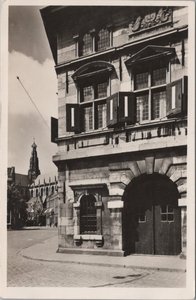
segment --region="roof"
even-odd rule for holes
[[[40,10],[41,15],[44,25],[46,33],[50,46],[53,56],[55,63],[57,63],[57,45],[56,36],[54,33],[54,28],[55,26],[53,21],[50,20],[52,19],[54,14],[60,10],[61,10],[67,7],[65,6],[48,6],[41,9]]]
[[[71,29],[75,27],[79,28],[79,31],[83,30],[84,26],[89,23],[96,20],[97,24],[100,24],[100,22],[106,22],[106,15],[108,15],[108,19],[111,19],[111,15],[113,11],[119,12],[119,9],[127,11],[127,8],[122,6],[117,7],[113,6],[97,5],[71,5],[67,6],[48,6],[44,8],[40,9],[41,16],[53,56],[55,62],[57,65],[57,31],[58,33],[63,26],[67,31],[70,26]],[[78,27],[79,16],[85,16],[89,19],[84,20],[87,22],[83,22]],[[99,10],[99,18],[95,18]],[[78,29],[73,33],[78,35]],[[131,6],[130,9],[131,12]]]
[[[31,187],[39,186],[41,185],[45,185],[57,182],[57,174],[53,172],[50,173],[40,174],[34,181],[31,185]]]
[[[28,186],[30,182],[29,181],[28,175],[27,175],[16,173],[15,176],[15,184],[21,186]]]

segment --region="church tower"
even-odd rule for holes
[[[39,174],[40,176],[39,164],[39,160],[37,154],[37,149],[36,151],[37,146],[34,141],[32,145],[32,149],[30,161],[30,166],[29,168],[28,175],[30,182],[33,182],[38,176]]]

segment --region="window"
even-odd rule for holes
[[[163,205],[165,206],[161,206],[161,222],[173,222],[174,220],[174,210],[172,206],[168,205]]]
[[[153,92],[152,95],[152,117],[153,119],[162,118],[165,116],[166,110],[166,90],[158,92]]]
[[[136,74],[135,79],[135,89],[142,89],[148,87],[148,72],[144,72],[146,73],[142,73]]]
[[[80,203],[80,232],[81,234],[85,234],[96,233],[97,231],[97,223],[96,212],[96,208],[95,204],[96,200],[94,196],[90,194],[91,195],[85,195],[81,198]]]
[[[152,86],[161,85],[166,83],[166,68],[161,68],[153,70],[152,75]]]
[[[110,90],[110,78],[111,74],[114,70],[114,66],[110,62],[97,60],[98,61],[89,62],[83,65],[76,70],[72,76],[73,79],[76,84],[78,91],[77,95],[78,95],[77,103],[66,103],[66,132],[72,132],[79,133],[104,128],[106,127],[107,119],[107,102]]]
[[[136,95],[136,100],[137,108],[136,106],[137,112],[136,111],[137,116],[137,122],[144,121],[144,120],[148,120],[149,111],[148,110],[148,94],[143,94],[145,95],[137,96]]]
[[[92,106],[88,106],[90,107],[84,107],[83,110],[83,121],[84,129],[85,133],[87,131],[89,131],[93,129],[93,121]]]
[[[98,98],[102,98],[107,96],[107,88],[108,84],[106,80],[105,82],[99,83],[97,85],[97,94],[95,95],[97,99]]]
[[[145,210],[144,209],[140,209],[138,215],[138,223],[144,223],[148,220],[146,220]]]
[[[82,86],[80,90],[80,102],[84,102],[93,101],[91,100],[107,97],[108,80],[105,79],[104,81],[96,82],[90,85]]]
[[[93,42],[92,35],[90,33],[86,33],[83,37],[81,44],[81,55],[86,55],[92,52],[93,50]]]
[[[95,51],[102,51],[108,49],[111,45],[111,30],[109,29],[110,25],[106,28],[102,28],[98,30],[93,29],[88,32],[87,32],[79,37],[79,35],[77,35],[73,37],[76,41],[76,55],[80,56],[87,55]]]
[[[106,99],[108,92],[108,81],[107,79],[103,79],[100,81],[96,81],[92,83],[94,84],[83,86],[80,89],[80,100],[82,117],[82,121],[83,131],[85,132],[90,131],[94,129],[97,129],[106,127]]]
[[[97,51],[105,50],[105,49],[109,48],[110,44],[110,33],[108,29],[106,28],[107,29],[102,29],[98,32],[97,37]]]
[[[103,128],[107,126],[107,115],[106,117],[107,112],[107,108],[106,103],[100,103],[102,104],[97,104],[96,111],[95,109],[96,113],[96,128]]]
[[[159,68],[151,69],[146,72],[136,72],[134,79],[134,90],[136,97],[136,106],[137,122],[142,122],[144,121],[158,119],[166,117],[166,67],[161,67]]]
[[[83,87],[82,92],[82,99],[84,102],[93,100],[94,96],[93,98],[94,91],[93,90],[93,86],[91,85],[89,86]]]

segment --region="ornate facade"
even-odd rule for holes
[[[30,199],[28,202],[28,220],[29,224],[52,226],[57,226],[58,220],[58,212],[57,203],[58,199],[57,190],[57,180],[55,174],[48,174],[40,175],[41,173],[39,169],[39,161],[36,148],[35,140],[32,145],[32,151],[30,161],[30,167],[28,173],[29,181],[30,179],[29,190]]]
[[[186,7],[150,7],[132,6],[126,7],[76,6],[62,7],[47,7],[41,10],[41,14],[56,66],[55,67],[58,79],[58,120],[52,118],[52,141],[58,144],[58,151],[52,158],[58,168],[59,188],[59,235],[58,246],[59,252],[80,252],[116,255],[127,255],[132,253],[174,255],[186,252],[186,216],[187,200],[186,196],[187,126],[188,72],[187,68],[188,52],[188,13]]]
[[[28,202],[29,218],[30,219],[34,219],[35,216],[40,209],[41,212],[41,218],[40,223],[42,223],[42,225],[51,226],[57,226],[58,222],[58,189],[56,176],[53,174],[46,174],[44,175],[39,175],[29,187],[30,199]]]

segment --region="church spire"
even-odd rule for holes
[[[29,180],[32,182],[38,177],[39,174],[40,176],[39,164],[39,160],[37,154],[37,149],[36,151],[37,145],[35,143],[35,139],[33,138],[32,150],[31,155],[30,161],[30,165],[28,173]]]

